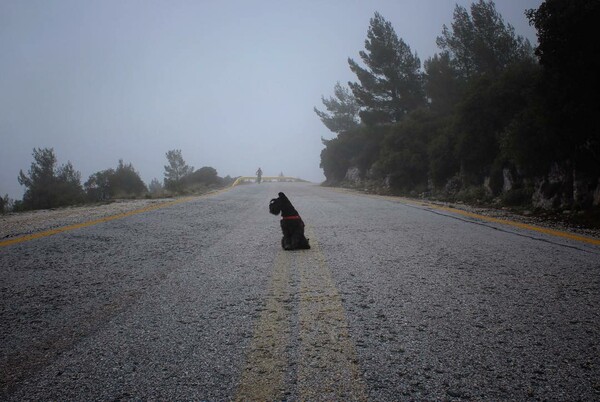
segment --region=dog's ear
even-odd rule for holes
[[[283,192],[279,192],[278,195],[280,198],[287,198]]]

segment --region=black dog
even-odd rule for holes
[[[282,244],[283,249],[287,250],[304,249],[310,249],[309,241],[304,237],[304,223],[298,213],[284,193],[278,192],[279,197],[271,200],[269,206],[269,212],[277,216],[280,212],[282,217],[280,222],[282,231],[283,233]]]

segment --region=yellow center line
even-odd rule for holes
[[[255,328],[245,366],[235,400],[240,401],[272,401],[285,399],[285,378],[288,367],[288,358],[286,352],[290,339],[291,330],[289,306],[291,302],[290,287],[290,254],[280,250],[275,263],[269,293],[263,310]]]
[[[235,400],[240,401],[263,401],[284,400],[296,390],[298,400],[367,400],[366,386],[360,374],[355,347],[350,337],[348,324],[340,295],[334,283],[312,229],[307,229],[312,245],[312,250],[292,251],[280,251],[277,256],[264,309],[256,324]],[[296,291],[299,297],[298,316],[298,331],[299,349],[297,354],[290,351],[290,346],[298,343],[292,338],[294,297]],[[292,273],[294,269],[298,273],[300,280],[299,288],[293,288]],[[293,367],[297,367],[295,384],[289,384],[290,374],[294,372]]]
[[[355,347],[350,337],[348,324],[340,295],[334,283],[312,228],[307,230],[311,243],[312,251],[299,254],[300,286],[299,329],[301,343],[300,360],[298,370],[298,391],[300,400],[354,400],[363,401],[367,400],[366,386],[360,374]]]
[[[69,231],[87,227],[102,223],[124,218],[134,215],[159,209],[187,202],[204,196],[198,197],[185,197],[174,200],[151,205],[138,209],[89,221],[48,230],[14,238],[0,241],[0,247],[3,247],[49,236]],[[205,196],[219,194],[229,189],[225,189],[204,195]]]
[[[549,235],[594,245],[600,245],[600,239],[576,234],[568,232],[518,222],[503,218],[499,218],[491,217],[470,212],[450,207],[441,206],[425,201],[418,201],[400,197],[383,196],[370,194],[364,194],[336,189],[335,191],[352,194],[366,196],[372,198],[379,198],[415,206],[424,206],[432,209],[444,211],[484,221],[515,227],[522,229],[533,231]]]

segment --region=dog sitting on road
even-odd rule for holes
[[[296,210],[283,192],[278,192],[279,197],[271,200],[269,204],[269,210],[271,214],[278,215],[280,212],[282,218],[280,222],[283,235],[282,241],[281,243],[284,250],[310,249],[309,241],[304,237],[304,223]]]

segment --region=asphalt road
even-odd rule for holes
[[[269,183],[243,186],[149,212],[0,248],[0,400],[575,400],[600,400],[600,247],[501,224],[488,222],[399,200],[349,194],[306,184]],[[268,213],[267,202],[284,190],[304,219],[312,250],[288,252],[281,250],[278,218]]]

